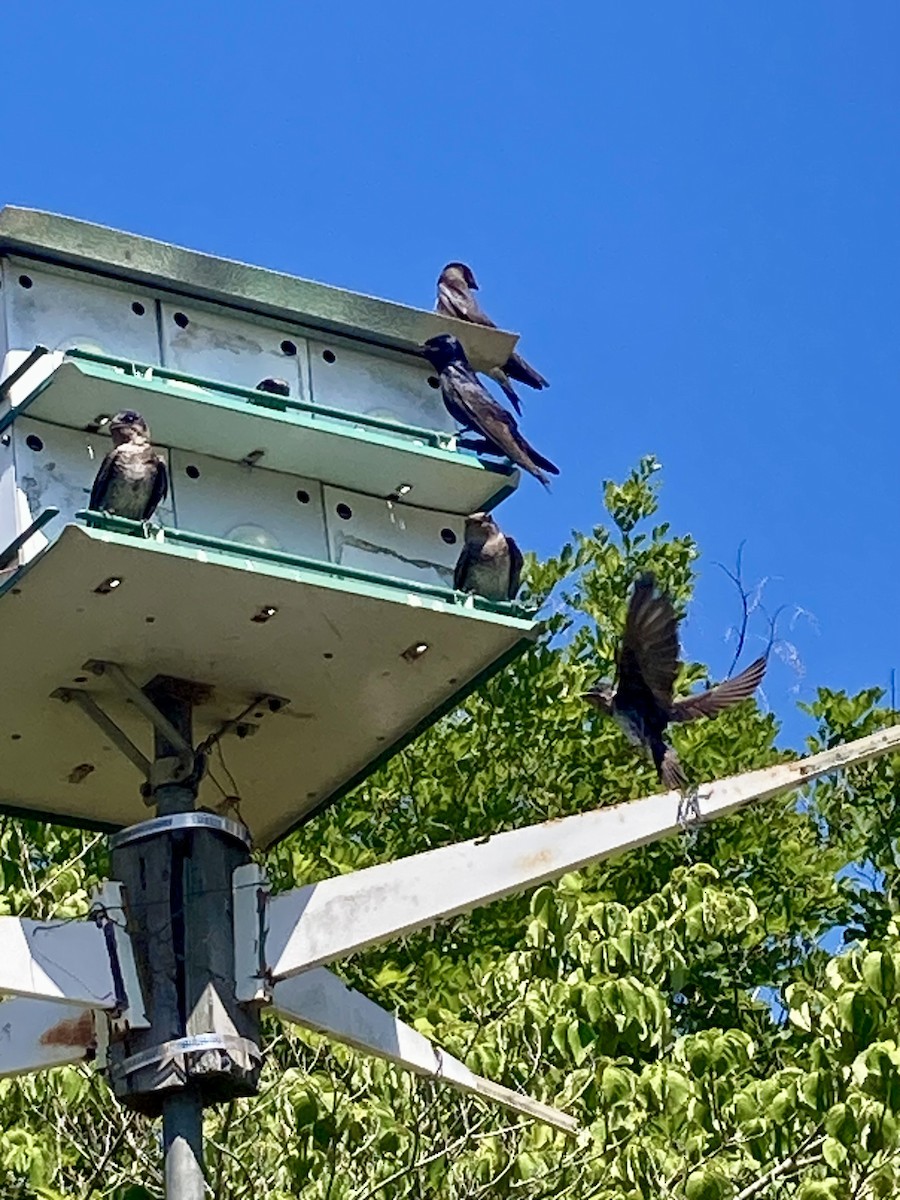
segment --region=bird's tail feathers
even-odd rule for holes
[[[672,747],[665,746],[657,764],[661,782],[670,790],[685,791],[688,787],[688,781],[676,752]]]
[[[560,475],[559,468],[551,461],[543,456],[532,447],[519,432],[518,436],[523,448],[537,467],[553,475]]]
[[[548,381],[517,353],[513,353],[505,365],[505,372],[512,378],[537,390],[541,390],[549,386]]]
[[[512,386],[506,373],[498,367],[490,372],[490,376],[499,386],[511,404],[516,413],[521,417],[522,413],[521,401],[515,390]]]

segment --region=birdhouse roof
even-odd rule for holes
[[[504,364],[518,340],[518,335],[457,320],[453,318],[158,241],[91,223],[32,209],[9,206],[0,210],[0,252],[30,256],[45,262],[71,266],[164,289],[172,293],[225,304],[245,311],[299,323],[312,329],[349,336],[378,345],[409,350],[441,332],[451,332],[460,338],[474,366],[481,371]]]

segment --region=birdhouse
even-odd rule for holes
[[[145,818],[135,759],[121,753],[122,739],[150,756],[149,733],[135,706],[96,663],[115,663],[139,688],[161,673],[197,684],[196,731],[200,739],[227,729],[200,789],[199,804],[221,811],[223,800],[235,806],[258,844],[267,845],[349,789],[525,646],[535,627],[523,609],[453,592],[453,572],[468,512],[494,508],[519,480],[509,464],[488,463],[459,447],[435,377],[415,347],[441,331],[458,335],[476,369],[505,363],[516,339],[510,334],[49,214],[9,208],[0,211],[0,649],[4,681],[0,702],[0,808],[115,829]],[[169,495],[147,526],[89,510],[90,487],[110,444],[110,418],[128,408],[141,413],[169,470]],[[256,389],[272,377],[283,382],[276,393]]]

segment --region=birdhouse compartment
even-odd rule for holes
[[[159,364],[161,360],[155,295],[145,289],[59,267],[53,269],[29,259],[11,256],[0,259],[4,322],[0,323],[0,344],[3,367],[0,379],[5,378],[36,345],[42,344],[52,351],[65,351],[74,347],[149,364]]]
[[[423,510],[399,501],[385,500],[325,486],[323,490],[330,558],[332,562],[381,574],[452,588],[454,567],[462,545],[464,519],[457,515]]]
[[[163,365],[174,371],[253,389],[265,378],[281,379],[288,385],[290,399],[311,402],[306,341],[293,331],[267,323],[253,321],[244,315],[206,307],[186,301],[180,303],[167,301],[160,302],[161,353]]]

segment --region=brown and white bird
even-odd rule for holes
[[[104,457],[93,484],[89,505],[91,509],[138,521],[149,521],[159,504],[164,501],[168,492],[168,474],[165,461],[153,448],[150,441],[150,432],[144,417],[132,410],[126,410],[115,415],[109,425],[114,448]]]
[[[472,293],[479,288],[473,272],[467,264],[459,262],[451,262],[444,267],[438,279],[436,311],[472,323],[496,328],[495,322],[483,311]],[[519,397],[510,383],[510,378],[537,390],[550,386],[547,381],[517,353],[512,353],[502,368],[497,367],[486,373],[502,388],[517,413],[521,414],[521,405]]]
[[[506,536],[488,513],[479,512],[466,517],[464,543],[456,565],[454,575],[454,586],[456,590],[474,593],[492,601],[514,600],[519,587],[523,562],[522,553],[513,538]]]
[[[650,752],[660,780],[668,789],[685,790],[688,783],[675,750],[665,742],[663,735],[669,723],[690,721],[703,716],[712,717],[752,695],[763,679],[767,664],[766,656],[759,657],[737,676],[705,691],[677,699],[673,699],[673,689],[679,666],[678,622],[670,596],[656,592],[654,576],[648,573],[638,579],[630,599],[622,641],[618,656],[615,687],[603,681],[583,694],[583,698],[614,718],[632,743]]]

